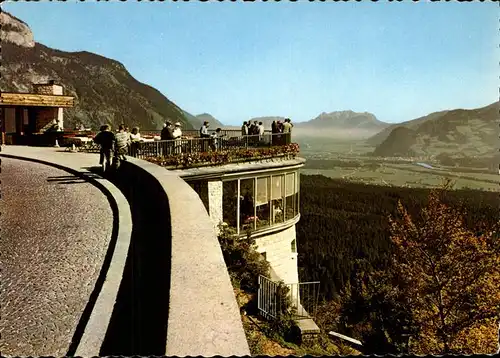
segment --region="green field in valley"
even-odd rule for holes
[[[323,175],[327,177],[347,180],[355,182],[378,185],[429,188],[436,187],[442,184],[445,179],[451,179],[455,184],[454,188],[459,189],[467,188],[476,190],[495,191],[499,190],[500,179],[498,174],[490,168],[480,167],[476,168],[472,167],[444,166],[430,158],[378,158],[369,155],[374,149],[362,141],[353,141],[325,138],[300,138],[296,140],[301,146],[301,156],[307,159],[306,165],[300,172],[307,175]],[[431,165],[432,169],[422,166],[416,163],[423,163]]]

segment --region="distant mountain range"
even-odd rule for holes
[[[324,112],[309,121],[300,122],[296,122],[292,119],[294,126],[294,134],[304,136],[317,136],[337,138],[366,138],[374,134],[379,132],[391,124],[380,121],[373,114],[366,112],[361,113],[350,111],[338,111],[327,113]],[[270,128],[272,121],[283,121],[287,117],[279,116],[268,116],[252,118],[251,121],[262,121],[266,128]]]
[[[189,122],[197,129],[198,129],[202,126],[204,121],[208,121],[210,125],[210,128],[215,129],[219,127],[221,128],[226,127],[227,127],[211,115],[207,113],[205,113],[197,115],[193,115],[189,113],[185,112],[184,112]]]
[[[0,90],[7,92],[32,92],[32,84],[52,80],[64,86],[65,94],[75,96],[75,107],[66,109],[64,127],[71,128],[81,122],[87,127],[97,128],[105,122],[115,127],[122,122],[130,126],[137,125],[144,129],[160,129],[165,119],[183,123],[185,129],[189,129],[193,127],[184,114],[185,112],[156,89],[136,80],[120,62],[89,52],[68,52],[56,50],[35,42],[31,31],[27,24],[6,12],[2,12],[0,16],[2,48],[2,75],[0,79]]]
[[[416,129],[422,123],[431,120],[439,118],[443,115],[449,111],[441,111],[439,112],[435,112],[428,115],[411,120],[403,122],[390,125],[378,133],[371,137],[366,140],[368,144],[376,146],[382,143],[391,133],[395,128],[402,126],[411,129]]]
[[[359,113],[348,110],[346,111],[339,111],[328,113],[323,112],[315,118],[305,122],[301,122],[297,123],[297,127],[302,128],[312,128],[319,129],[328,128],[355,129],[371,130],[378,132],[389,126],[390,124],[380,121],[371,113],[365,112]]]
[[[392,125],[367,140],[369,144],[377,146],[372,154],[378,156],[390,157],[397,156],[429,156],[472,157],[496,157],[500,146],[499,137],[499,101],[485,107],[471,110],[458,109],[432,113],[414,120]]]

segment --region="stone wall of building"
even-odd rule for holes
[[[33,86],[35,94],[48,95],[63,95],[63,88],[61,85],[51,84],[34,84]]]
[[[265,253],[266,260],[270,263],[273,272],[271,274],[271,279],[276,280],[282,280],[286,283],[299,283],[297,260],[297,253],[292,251],[292,243],[296,238],[296,231],[295,224],[289,228],[279,232],[270,234],[256,239],[257,251],[261,253]]]
[[[218,225],[223,221],[223,181],[208,181],[208,191],[209,213],[210,217],[216,228],[218,229]]]

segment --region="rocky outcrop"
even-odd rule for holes
[[[35,43],[32,31],[27,24],[6,12],[0,12],[0,25],[1,23],[0,39],[2,43],[9,43],[14,44],[18,46],[31,48],[35,46]]]
[[[8,92],[33,92],[32,84],[53,80],[64,87],[64,95],[75,96],[75,107],[66,109],[64,122],[67,129],[79,124],[96,129],[105,122],[115,128],[121,123],[131,126],[138,126],[144,130],[161,129],[164,121],[168,119],[174,122],[181,122],[186,130],[193,128],[181,109],[157,90],[136,80],[120,62],[89,52],[67,52],[53,49],[33,41],[33,36],[29,26],[6,12],[1,14],[2,24],[2,75],[0,79],[0,90]]]

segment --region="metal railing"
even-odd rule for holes
[[[280,133],[276,134],[268,133],[264,133],[263,135],[231,136],[224,135],[216,138],[184,138],[172,140],[164,140],[132,143],[130,148],[129,155],[139,158],[163,156],[167,156],[184,153],[197,153],[215,151],[222,151],[235,148],[259,148],[285,145],[291,143],[291,133]]]
[[[258,309],[260,314],[267,319],[278,319],[285,314],[290,314],[292,318],[297,320],[306,319],[314,317],[317,311],[319,296],[319,281],[288,284],[271,280],[265,276],[259,275],[258,281],[259,285],[258,294]]]
[[[221,133],[224,135],[230,137],[239,136],[243,135],[241,129],[221,129]],[[191,129],[193,130],[182,130],[182,132],[183,136],[190,137],[199,137],[200,135],[200,131],[195,129]],[[160,136],[161,134],[161,130],[141,130],[141,135],[144,136]],[[208,129],[209,134],[211,134],[215,133],[215,129]],[[271,130],[266,130],[263,132],[267,133],[271,133]]]

